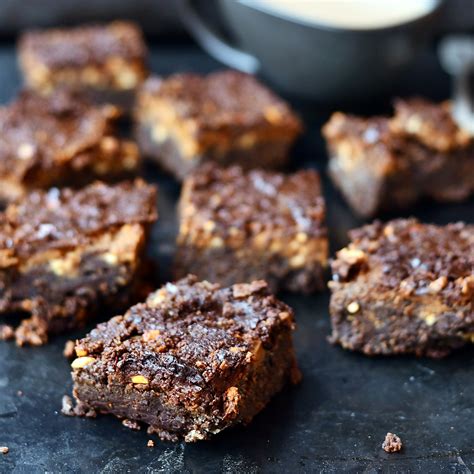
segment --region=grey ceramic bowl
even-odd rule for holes
[[[445,2],[437,0],[433,9],[423,16],[404,24],[377,29],[357,30],[343,29],[292,18],[261,6],[256,2],[244,3],[238,0],[217,0],[226,25],[231,31],[241,49],[223,39],[201,13],[194,0],[179,0],[179,8],[184,22],[200,44],[212,55],[227,65],[251,73],[260,72],[285,91],[295,94],[326,101],[360,99],[377,94],[393,82],[401,71],[412,62],[432,37]]]

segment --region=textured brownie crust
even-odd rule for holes
[[[233,71],[223,71],[203,76],[188,74],[176,74],[166,79],[150,78],[140,87],[135,114],[138,141],[146,154],[156,159],[167,169],[181,178],[203,161],[209,160],[218,161],[221,165],[238,164],[247,168],[264,167],[272,168],[281,167],[286,160],[288,149],[302,130],[301,122],[288,105],[251,76]]]
[[[47,192],[37,191],[30,194],[20,202],[12,204],[0,216],[0,248],[3,254],[7,254],[9,260],[27,258],[39,251],[68,248],[86,244],[98,234],[110,228],[127,224],[155,222],[157,216],[155,207],[156,189],[139,179],[134,182],[126,182],[111,186],[98,182],[78,191],[67,189],[52,189]]]
[[[49,68],[56,69],[72,66],[79,68],[85,67],[91,64],[102,64],[112,56],[117,56],[126,60],[144,60],[147,53],[146,47],[139,27],[134,23],[122,21],[118,21],[105,25],[91,25],[69,28],[27,32],[21,37],[19,47],[21,51],[27,51],[37,57],[39,61]]]
[[[70,28],[26,32],[19,40],[19,54],[20,64],[27,83],[32,88],[48,91],[60,84],[123,90],[133,89],[147,76],[146,60],[147,50],[140,28],[132,22],[118,21],[107,24],[82,26]]]
[[[347,115],[337,112],[323,128],[323,134],[327,140],[330,157],[329,170],[332,178],[355,211],[364,216],[370,216],[386,210],[408,207],[421,198],[428,197],[442,201],[457,201],[467,198],[474,190],[474,138],[458,127],[451,117],[450,104],[446,102],[435,104],[422,99],[414,99],[406,101],[397,101],[393,118],[373,117],[368,119]]]
[[[435,103],[419,98],[415,98],[410,100],[403,100],[399,99],[395,101],[395,114],[390,124],[392,130],[401,134],[411,136],[428,147],[441,152],[446,152],[470,146],[473,142],[472,136],[466,131],[460,128],[454,120],[452,114],[451,107],[451,103],[447,101],[439,103]]]
[[[332,326],[332,341],[339,343],[345,348],[364,352],[369,355],[406,353],[436,357],[444,356],[452,350],[472,341],[474,332],[474,227],[460,223],[441,226],[420,223],[414,219],[398,219],[385,224],[379,222],[351,231],[351,244],[337,253],[337,258],[332,262],[333,280],[330,284],[332,292],[330,307]]]
[[[118,316],[99,326],[85,338],[77,342],[75,350],[78,357],[73,363],[74,395],[79,403],[79,412],[91,414],[92,410],[147,424],[150,432],[155,432],[163,439],[193,441],[205,439],[236,423],[248,423],[289,379],[296,381],[299,374],[296,368],[291,336],[294,325],[292,310],[267,292],[265,281],[261,281],[224,288],[205,282],[198,282],[195,277],[188,277],[173,284],[169,283],[148,297],[146,303],[134,306],[123,316]]]
[[[290,175],[256,170],[247,172],[238,167],[223,169],[208,164],[202,167],[185,181],[179,206],[180,214],[180,230],[178,238],[178,249],[175,261],[176,275],[183,276],[192,270],[201,278],[227,285],[258,279],[266,279],[274,291],[282,288],[308,292],[324,286],[323,269],[327,263],[327,234],[324,222],[325,206],[321,191],[319,177],[315,171],[306,170]]]
[[[43,97],[31,92],[25,91],[12,103],[0,109],[0,198],[7,201],[20,197],[30,189],[73,184],[79,186],[95,179],[115,180],[136,172],[139,160],[138,150],[135,143],[117,138],[116,131],[117,108],[109,106],[99,107],[93,105],[81,95],[62,90],[49,97]]]
[[[197,120],[197,133],[203,133],[207,130],[218,130],[225,127],[237,128],[241,127],[245,129],[263,124],[278,123],[284,128],[299,129],[301,124],[286,102],[279,98],[252,76],[235,71],[228,70],[212,73],[206,76],[202,76],[195,74],[176,74],[164,79],[155,77],[147,80],[142,86],[142,90],[154,97],[164,99],[175,105],[177,115],[181,120],[192,119]]]
[[[106,304],[115,311],[130,303],[137,290],[142,269],[142,258],[148,227],[157,217],[155,207],[156,194],[154,188],[139,180],[134,183],[125,183],[112,187],[98,182],[80,191],[52,189],[48,192],[34,192],[17,204],[11,204],[0,216],[0,313],[6,322],[13,321],[12,317],[16,312],[25,313],[30,317],[22,320],[14,335],[19,345],[46,343],[48,334],[60,332],[81,326]]]

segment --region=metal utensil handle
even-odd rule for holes
[[[474,135],[474,93],[471,81],[474,68],[474,37],[471,35],[450,35],[442,39],[439,48],[439,58],[444,69],[453,76],[454,81],[453,96],[453,113],[454,117],[461,127],[465,129]]]
[[[230,67],[249,73],[254,74],[258,71],[260,66],[258,59],[246,52],[239,49],[231,44],[209,25],[206,22],[199,13],[193,0],[177,0],[177,8],[182,20],[201,47],[210,54],[214,58]]]
[[[473,71],[474,71],[474,65],[471,64],[466,66],[460,73],[455,76],[454,92],[453,96],[454,108],[454,115],[457,120],[470,134],[474,135],[474,96],[471,83]]]

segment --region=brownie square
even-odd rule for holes
[[[61,90],[48,97],[44,97],[29,91],[24,91],[10,104],[0,108],[0,201],[7,202],[22,197],[27,193],[38,188],[43,189],[66,186],[79,187],[88,184],[97,179],[108,181],[115,181],[135,175],[139,165],[139,153],[135,143],[118,137],[116,127],[118,111],[114,106],[94,106],[82,95]]]
[[[144,80],[148,73],[146,64],[147,52],[142,33],[138,25],[131,22],[117,21],[107,24],[51,29],[25,32],[19,40],[19,61],[25,82],[29,88],[46,93],[53,92],[59,85],[88,92],[100,101],[115,102],[124,105],[133,98],[135,88]]]
[[[325,224],[325,206],[321,191],[319,176],[315,171],[307,170],[288,175],[270,171],[254,170],[245,173],[240,167],[220,168],[210,164],[206,164],[185,180],[179,203],[180,224],[175,262],[175,273],[178,278],[192,272],[200,278],[227,285],[261,279],[266,280],[274,292],[283,289],[295,291],[308,292],[324,288],[324,269],[327,264],[328,242]]]
[[[418,356],[441,357],[462,346],[473,342],[474,328],[474,226],[461,223],[439,226],[421,223],[414,219],[397,219],[384,224],[377,222],[350,232],[351,243],[337,253],[337,258],[332,262],[333,280],[330,284],[332,295],[330,305],[332,328],[332,341],[341,344],[344,348],[362,352],[368,355],[383,354],[414,354]]]
[[[380,117],[362,118],[336,112],[322,130],[326,139],[330,157],[328,173],[356,213],[367,217],[385,211],[407,208],[423,197],[443,201],[458,201],[468,198],[474,191],[474,138],[453,121],[450,102],[434,103],[421,99],[397,100],[395,107],[395,114],[392,118]]]
[[[192,74],[177,74],[164,79],[151,77],[139,89],[135,114],[137,140],[144,153],[181,180],[201,163],[210,160],[223,165],[239,165],[245,168],[280,168],[286,163],[289,149],[302,130],[301,122],[288,105],[251,76],[234,71],[222,71],[203,76]]]
[[[4,213],[0,213],[0,316],[7,326],[2,326],[2,334],[14,337],[19,345],[28,344],[40,345],[47,342],[49,334],[62,332],[82,326],[106,307],[110,311],[122,310],[129,305],[140,288],[144,249],[150,224],[156,219],[156,189],[138,180],[133,183],[124,183],[114,186],[97,183],[78,191],[53,188],[47,192],[35,191],[18,203],[9,205]],[[11,327],[19,315],[20,323],[15,332]]]
[[[169,283],[150,295],[145,303],[134,306],[125,315],[112,318],[109,322],[101,324],[86,337],[76,343],[75,351],[78,356],[73,362],[74,395],[78,403],[76,412],[91,415],[95,412],[112,414],[124,420],[126,426],[139,427],[139,422],[149,425],[148,432],[157,434],[161,439],[175,441],[182,439],[189,442],[205,439],[239,423],[247,424],[289,380],[296,382],[299,377],[293,349],[292,334],[294,327],[293,310],[267,292],[266,282],[260,281],[224,288],[190,276],[175,283]]]

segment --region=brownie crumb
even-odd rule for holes
[[[124,419],[122,422],[123,426],[133,430],[137,430],[137,431],[141,429],[141,427],[139,423],[135,421],[128,419]]]
[[[73,402],[71,397],[67,395],[64,395],[62,399],[62,404],[61,413],[66,416],[75,416],[75,414]]]
[[[147,446],[148,447],[154,447],[155,445],[154,441],[150,439],[149,441],[148,439]]]
[[[5,446],[1,446],[3,447],[0,447],[0,453],[3,454],[7,454],[9,452],[9,448]]]
[[[4,341],[13,339],[14,337],[14,330],[11,326],[3,324],[0,324],[0,341]]]
[[[65,344],[63,352],[64,357],[68,359],[71,359],[75,357],[75,342],[72,340],[68,340]]]
[[[395,434],[389,432],[386,436],[384,441],[382,445],[382,448],[388,453],[398,452],[401,451],[403,445],[401,439]]]
[[[235,284],[233,287],[233,296],[236,298],[246,298],[255,293],[257,293],[264,289],[268,286],[266,282],[262,280],[253,281],[253,282],[249,284],[245,283],[239,284]]]
[[[92,408],[88,407],[82,403],[78,402],[74,403],[73,399],[68,395],[64,395],[62,399],[62,404],[61,413],[66,416],[74,416],[91,418],[95,418],[97,415],[96,411]]]
[[[90,407],[79,401],[74,408],[74,416],[90,418],[94,418],[98,415],[94,408]]]

